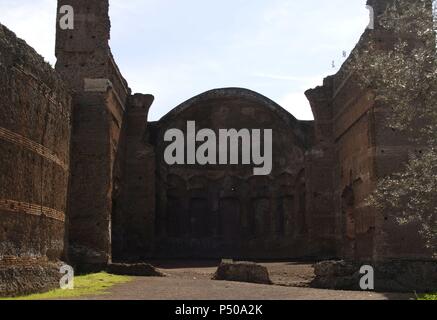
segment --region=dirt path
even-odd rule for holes
[[[82,298],[88,300],[369,300],[408,299],[413,298],[409,295],[401,294],[393,294],[389,295],[374,293],[322,290],[317,289],[305,288],[260,285],[231,282],[222,282],[207,280],[193,280],[162,278],[136,278],[133,282],[117,286],[112,289],[108,295]]]
[[[218,262],[212,261],[186,263],[188,262],[152,262],[168,276],[161,278],[136,277],[132,282],[113,287],[107,295],[81,298],[92,300],[365,300],[412,299],[413,295],[405,294],[387,294],[363,292],[341,291],[325,290],[309,288],[308,285],[314,276],[311,264],[282,262],[270,263],[261,263],[269,269],[270,276],[275,285],[264,285],[210,280],[217,267]]]

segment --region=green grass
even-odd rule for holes
[[[103,295],[107,294],[109,289],[115,285],[119,284],[126,283],[132,280],[132,277],[124,276],[119,276],[103,272],[99,273],[77,276],[74,279],[74,290],[66,290],[58,289],[45,293],[13,298],[1,299],[0,300],[41,300],[54,299],[75,298],[93,295]]]
[[[437,294],[427,294],[422,296],[418,299],[421,300],[437,300]]]

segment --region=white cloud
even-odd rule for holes
[[[56,61],[54,53],[55,49],[56,6],[56,1],[52,0],[24,1],[2,1],[0,3],[0,22],[17,34],[17,36],[23,39],[48,61],[52,64]]]
[[[303,92],[299,91],[300,92],[293,92],[289,93],[280,99],[279,99],[278,103],[285,109],[295,116],[298,120],[314,120],[311,108],[309,102]]]

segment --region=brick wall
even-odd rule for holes
[[[40,290],[55,285],[60,270],[53,272],[53,266],[65,256],[64,245],[69,167],[71,99],[61,80],[52,68],[31,48],[5,27],[0,24],[0,198],[0,295],[7,295],[13,292],[25,293]],[[22,281],[34,274],[39,274],[40,280]],[[16,272],[14,277],[6,276],[12,272]]]

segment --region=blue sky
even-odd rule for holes
[[[349,54],[367,25],[369,13],[365,6],[367,0],[144,0],[110,0],[112,25],[111,42],[112,51],[121,70],[133,91],[153,94],[156,99],[150,113],[150,120],[156,120],[184,101],[209,89],[225,87],[244,87],[265,95],[280,104],[299,119],[312,119],[311,111],[304,95],[305,90],[321,84],[324,77],[336,72],[344,60],[343,50]],[[10,28],[31,45],[52,64],[56,61],[54,55],[56,0],[0,0],[0,22]]]

